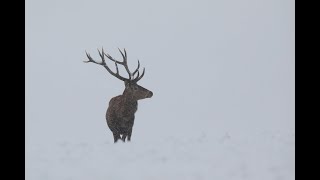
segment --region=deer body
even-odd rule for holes
[[[109,55],[104,53],[103,48],[101,54],[99,50],[99,54],[102,60],[102,63],[96,63],[87,52],[87,56],[89,60],[84,62],[92,62],[101,65],[105,67],[109,73],[121,80],[124,81],[125,87],[123,94],[112,98],[109,102],[109,106],[106,113],[106,118],[108,127],[112,131],[115,143],[120,139],[125,142],[126,138],[129,142],[131,139],[132,129],[134,124],[135,114],[138,108],[138,100],[149,98],[153,96],[152,92],[138,85],[137,83],[144,75],[144,69],[141,76],[139,76],[139,69],[140,65],[139,60],[137,69],[132,73],[129,70],[127,63],[127,57],[126,52],[124,49],[125,54],[122,53],[120,49],[119,50],[123,58],[123,62],[118,61],[114,59]],[[110,70],[105,61],[104,56],[108,56],[106,57],[114,62],[115,62],[117,72],[115,73]],[[129,75],[129,78],[125,78],[119,75],[117,63],[123,65]],[[137,75],[134,79],[134,77],[137,72]]]
[[[109,128],[113,133],[114,137],[114,141],[116,141],[120,139],[120,135],[122,135],[122,140],[124,141],[126,136],[130,142],[131,138],[132,128],[134,124],[135,112],[137,111],[138,105],[137,101],[130,101],[126,100],[126,97],[122,95],[115,97],[110,100],[108,109],[106,115],[107,125],[108,123]]]

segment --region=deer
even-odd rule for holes
[[[132,130],[134,123],[135,118],[135,114],[138,108],[138,100],[149,98],[153,97],[153,92],[137,84],[143,77],[145,73],[145,69],[144,67],[141,76],[139,71],[140,65],[139,59],[137,68],[132,72],[129,69],[127,61],[127,54],[125,48],[123,52],[118,48],[119,52],[120,52],[123,59],[122,61],[118,61],[108,54],[104,52],[103,47],[101,53],[98,48],[99,55],[102,61],[100,62],[95,61],[86,51],[86,55],[89,61],[83,61],[86,63],[94,63],[103,66],[111,75],[124,82],[125,88],[122,94],[114,97],[110,99],[105,118],[108,126],[113,135],[114,141],[115,144],[120,138],[124,143],[127,137],[127,141],[131,141]],[[113,72],[107,65],[105,57],[115,63],[116,72]],[[121,76],[119,73],[118,65],[122,65],[125,69],[128,75],[128,78]]]

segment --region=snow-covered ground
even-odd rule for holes
[[[64,141],[57,143],[49,143],[45,146],[39,144],[29,148],[31,152],[27,158],[27,166],[26,170],[27,179],[40,180],[50,180],[59,179],[63,180],[82,179],[93,179],[97,180],[114,179],[152,179],[159,180],[166,179],[207,180],[214,179],[237,180],[241,179],[252,180],[294,180],[294,158],[292,134],[278,134],[271,136],[267,134],[255,134],[249,137],[240,137],[235,134],[228,133],[215,137],[210,137],[204,133],[202,134],[194,134],[194,137],[173,137],[167,136],[160,140],[156,140],[144,141],[134,140],[130,143],[121,143],[113,144],[111,136],[109,141],[99,142],[92,142],[82,141],[74,142]]]
[[[186,137],[168,136],[160,140],[154,140],[144,141],[134,140],[130,143],[121,143],[113,144],[111,136],[109,141],[97,142],[77,141],[64,141],[56,143],[48,143],[44,146],[40,144],[29,147],[30,152],[26,158],[27,163],[26,174],[27,179],[42,180],[60,179],[64,180],[79,179],[93,179],[97,180],[110,179],[188,179],[192,180],[205,179],[216,179],[237,180],[241,179],[252,180],[289,180],[294,179],[294,143],[292,139],[292,134],[253,134],[249,137],[240,137],[236,134],[228,133],[215,137],[210,137],[204,133]]]
[[[87,1],[79,0],[26,0],[26,180],[222,180],[295,180],[295,167],[294,66],[294,0],[170,0],[152,1],[148,0],[120,1],[96,0]],[[128,143],[113,143],[113,137],[105,121],[105,113],[109,100],[123,91],[124,84],[109,74],[104,68],[92,63],[82,63],[86,59],[85,50],[97,61],[99,57],[96,48],[102,48],[114,58],[121,58],[117,48],[127,48],[129,68],[136,67],[138,58],[146,71],[144,78],[138,84],[153,91],[154,97],[140,101],[133,130],[132,141]],[[120,68],[120,73],[126,72]]]

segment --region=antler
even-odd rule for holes
[[[145,68],[144,67],[143,72],[140,77],[139,73],[140,63],[138,59],[138,66],[134,72],[132,74],[130,71],[127,62],[127,54],[125,49],[124,48],[124,53],[118,48],[123,58],[123,60],[122,62],[115,59],[108,54],[106,54],[102,47],[102,51],[101,53],[98,48],[98,51],[100,56],[102,60],[101,64],[92,59],[92,57],[86,51],[86,54],[89,60],[87,61],[83,61],[86,63],[91,62],[104,66],[110,74],[114,76],[123,81],[126,81],[137,82],[143,77],[145,72]],[[105,56],[112,61],[115,62],[116,69],[116,73],[113,72],[106,64],[104,56]],[[125,68],[129,76],[129,79],[121,76],[119,73],[118,66],[118,64],[123,65]],[[134,77],[136,73],[138,73],[136,77],[134,78],[132,77]]]

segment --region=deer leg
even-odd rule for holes
[[[120,134],[113,132],[114,142],[115,144],[118,140],[119,138],[120,140]]]
[[[127,136],[127,134],[123,134],[122,136],[122,140],[124,143]]]
[[[131,141],[132,127],[128,132],[128,136],[127,140],[130,141]]]

